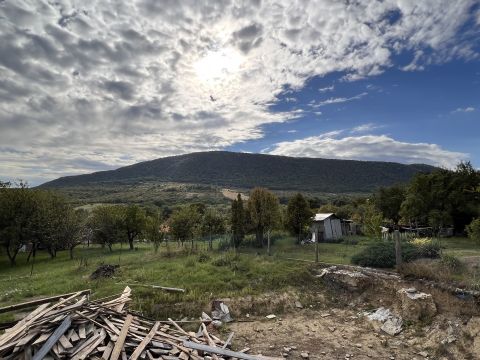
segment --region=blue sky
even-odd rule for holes
[[[311,136],[343,130],[343,135],[361,136],[366,134],[385,135],[406,143],[426,143],[437,144],[444,149],[465,154],[464,160],[470,160],[476,167],[480,167],[480,61],[469,61],[458,60],[447,63],[431,65],[420,71],[405,71],[396,66],[379,75],[355,81],[344,81],[345,73],[335,73],[310,79],[302,89],[295,91],[287,90],[279,96],[279,101],[272,107],[272,111],[289,111],[301,109],[304,113],[297,119],[285,123],[268,125],[263,128],[266,135],[262,139],[235,145],[229,148],[233,151],[268,152],[279,142],[289,142]],[[312,102],[319,103],[329,99],[351,99],[343,102],[333,103],[316,108],[312,107]],[[372,158],[382,159],[382,154],[378,154]]]
[[[0,180],[23,179],[34,185],[63,176],[117,168],[141,161],[198,151],[227,150],[294,156],[424,163],[451,168],[460,161],[469,160],[480,168],[480,0],[369,0],[361,1],[313,0],[300,1],[282,0],[171,0],[93,1],[0,0]]]

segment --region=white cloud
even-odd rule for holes
[[[451,112],[453,113],[457,113],[461,112],[466,113],[475,111],[475,108],[470,106],[468,107],[462,108],[460,107],[456,109],[453,111]]]
[[[369,94],[366,92],[364,92],[349,98],[345,97],[330,98],[319,102],[312,101],[309,105],[314,108],[318,108],[327,105],[341,103],[352,101],[354,100],[358,100]]]
[[[374,124],[375,123],[366,123],[355,127],[350,130],[351,133],[362,133],[369,132],[382,127],[382,126]]]
[[[273,149],[269,151],[269,154],[301,157],[347,159],[401,162],[409,164],[414,163],[422,163],[451,168],[455,166],[459,162],[468,158],[468,154],[446,150],[435,144],[421,143],[411,143],[398,141],[386,135],[371,135],[338,137],[344,131],[336,131],[317,136],[313,136],[288,142],[281,142],[276,144]]]
[[[271,107],[285,89],[300,90],[308,79],[338,71],[348,72],[348,80],[374,75],[393,65],[391,56],[405,50],[418,52],[415,65],[446,61],[456,57],[473,58],[476,43],[459,35],[459,30],[473,16],[468,12],[475,0],[426,0],[419,2],[408,0],[381,0],[349,3],[325,0],[307,2],[246,0],[226,2],[185,0],[179,1],[138,0],[134,1],[87,1],[7,0],[0,3],[0,144],[15,153],[0,150],[0,175],[4,178],[50,179],[62,175],[120,166],[137,161],[198,150],[220,149],[233,144],[263,137],[262,127],[267,124],[286,121],[301,116],[301,112],[272,112]],[[318,106],[355,100],[354,98],[329,98]],[[402,15],[392,22],[387,15],[394,12]],[[429,52],[419,53],[425,46]]]
[[[323,93],[326,92],[333,91],[334,89],[334,85],[332,84],[333,85],[317,89],[320,90],[318,91]]]

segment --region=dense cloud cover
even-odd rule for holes
[[[480,19],[474,0],[290,1],[204,1],[190,0],[86,1],[2,0],[0,4],[0,177],[5,178],[24,178],[36,182],[64,175],[116,167],[147,159],[199,150],[221,149],[232,144],[263,137],[261,125],[287,121],[299,116],[299,112],[272,112],[271,107],[285,88],[300,89],[310,77],[338,71],[347,72],[346,82],[377,74],[394,65],[391,57],[404,51],[414,52],[414,61],[404,70],[419,70],[428,65],[458,58],[472,59],[478,56],[473,49],[472,34],[461,30],[466,23],[474,23]],[[363,144],[390,142],[394,147],[400,143],[387,137],[373,138],[357,136],[354,140]],[[309,154],[306,150],[292,154],[287,144],[279,144],[273,152],[294,155],[330,156],[326,153]],[[414,144],[414,150],[436,152],[436,145]],[[309,139],[338,145],[339,139],[320,137]],[[354,99],[332,98],[317,107]],[[400,153],[397,159],[410,161],[409,154]]]

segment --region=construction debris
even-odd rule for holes
[[[155,321],[127,310],[127,304],[131,299],[131,289],[127,286],[121,294],[90,302],[84,292],[77,292],[54,303],[50,302],[42,304],[12,327],[7,329],[0,337],[0,359],[19,359],[71,359],[75,360],[92,359],[116,360],[121,359],[161,359],[170,360],[179,359],[184,360],[215,359],[251,359],[269,359],[265,357],[249,355],[244,352],[236,352],[229,349],[233,334],[228,337],[227,341],[223,341],[208,331],[204,320],[199,320],[200,328],[197,333],[184,331],[178,323],[171,319],[167,321]]]

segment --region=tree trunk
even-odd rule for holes
[[[12,266],[16,266],[16,257],[18,253],[18,250],[14,250],[13,253],[11,252],[9,247],[7,245],[7,255],[10,261],[10,265]]]
[[[134,250],[134,245],[133,241],[134,241],[133,237],[129,236],[128,240],[129,242],[129,248],[130,250]]]
[[[210,251],[213,250],[212,235],[210,232],[209,241],[209,249]]]
[[[271,249],[270,245],[271,247],[270,238],[270,230],[268,230],[267,233],[267,241],[268,247],[267,252],[268,256],[271,256]]]
[[[256,238],[257,244],[261,247],[263,247],[263,228],[257,228],[256,233]]]
[[[74,247],[71,247],[69,248],[70,260],[73,260],[74,259],[73,254]]]

